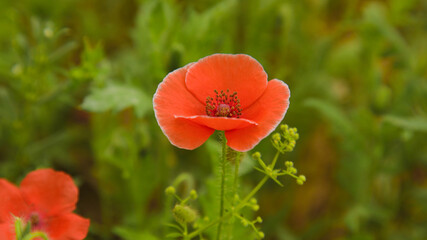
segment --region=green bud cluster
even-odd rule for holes
[[[176,221],[177,222],[183,226],[186,226],[187,224],[195,222],[195,221],[198,217],[197,211],[187,205],[187,202],[191,200],[196,200],[198,197],[197,191],[193,189],[186,198],[182,199],[176,194],[176,190],[174,186],[170,186],[165,189],[165,191],[166,195],[175,197],[178,201],[179,203],[175,205],[175,206],[172,211],[172,213]]]
[[[256,233],[257,239],[263,239],[265,236],[265,234],[257,228],[256,228],[255,224],[260,223],[263,221],[261,217],[259,216],[254,220],[252,220],[252,221],[240,215],[236,214],[235,215],[236,217],[240,219],[241,224],[245,227],[246,227],[250,226],[254,231]]]
[[[274,147],[282,153],[287,152],[292,152],[296,144],[296,140],[300,139],[299,138],[299,135],[296,128],[289,128],[289,126],[283,123],[280,127],[282,134],[278,133],[273,134],[272,137],[272,143]]]
[[[263,173],[275,181],[278,185],[283,186],[283,185],[278,179],[279,176],[288,175],[296,179],[297,184],[302,185],[306,180],[305,176],[301,175],[297,176],[298,171],[294,166],[293,162],[289,161],[285,161],[285,169],[276,169],[275,166],[278,154],[275,158],[270,164],[266,164],[261,157],[261,153],[256,152],[251,156],[258,162],[261,167],[253,167],[257,170]],[[295,146],[296,142],[299,138],[299,135],[296,128],[291,128],[285,124],[280,125],[280,133],[278,132],[274,133],[271,138],[273,146],[281,153],[289,152],[293,150]]]
[[[297,169],[294,167],[293,162],[289,161],[286,161],[285,163],[286,169],[285,171],[291,174],[295,174],[297,173]]]
[[[284,173],[289,175],[295,178],[298,185],[303,185],[305,183],[306,179],[307,178],[303,175],[296,176],[297,172],[297,170],[294,166],[293,162],[289,161],[287,161],[285,162],[286,170],[284,170]]]
[[[307,178],[303,175],[299,175],[297,178],[296,182],[298,183],[296,184],[303,185],[305,183],[306,179]]]
[[[254,198],[253,198],[249,201],[248,205],[253,211],[257,211],[259,210],[259,206],[256,199]]]
[[[166,195],[170,196],[174,196],[182,205],[186,204],[189,200],[196,200],[198,197],[197,191],[193,189],[192,191],[191,189],[189,196],[187,197],[188,198],[182,199],[176,194],[176,190],[175,187],[171,186],[170,186],[165,189],[165,191]]]

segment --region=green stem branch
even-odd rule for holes
[[[267,174],[250,193],[246,196],[236,208],[236,212],[237,211],[244,207],[251,198],[256,194],[269,178],[269,177]],[[280,152],[278,151],[275,156],[271,164],[270,165],[273,170],[280,154]]]
[[[236,152],[236,155],[234,163],[235,165],[234,177],[233,188],[233,197],[237,192],[238,182],[238,178],[239,170],[240,160],[241,152]]]

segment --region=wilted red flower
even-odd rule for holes
[[[0,240],[15,240],[14,216],[20,218],[26,222],[31,222],[32,231],[41,231],[46,233],[51,240],[80,240],[85,238],[87,234],[89,226],[89,220],[72,213],[75,208],[78,198],[78,190],[71,177],[67,174],[49,169],[41,169],[29,173],[21,183],[19,188],[4,179],[0,179]]]
[[[252,57],[242,54],[214,54],[201,59],[195,63],[191,63],[168,74],[159,85],[153,99],[155,114],[161,129],[173,145],[186,149],[194,149],[204,143],[215,130],[224,130],[228,146],[237,151],[248,151],[274,130],[283,118],[289,105],[290,90],[284,82],[274,79],[267,82],[267,75],[261,65]]]

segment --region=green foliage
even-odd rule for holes
[[[198,203],[191,206],[210,219],[197,218],[196,224],[206,224],[218,217],[219,207],[218,164],[221,148],[214,136],[196,151],[179,150],[170,144],[156,123],[152,109],[152,97],[158,85],[168,72],[213,53],[247,53],[258,59],[270,77],[284,80],[291,89],[291,103],[284,122],[299,129],[299,145],[286,157],[295,165],[282,167],[291,173],[293,167],[300,169],[308,178],[302,189],[283,180],[284,189],[269,183],[259,194],[259,210],[266,239],[426,239],[427,209],[427,149],[425,145],[427,125],[427,87],[426,2],[421,0],[355,1],[226,0],[216,1],[129,0],[123,1],[82,0],[74,1],[21,0],[17,1],[0,1],[0,177],[16,183],[31,170],[42,167],[51,167],[69,172],[76,180],[80,188],[79,214],[91,219],[91,229],[87,239],[162,239],[175,228],[164,224],[173,221],[174,200],[163,192],[171,184],[179,196],[189,196],[192,189],[197,189]],[[242,180],[238,188],[245,193],[256,185],[261,173],[252,170],[255,160],[248,154],[242,154],[239,174]],[[267,139],[253,150],[263,152],[262,159],[273,159],[274,153]],[[232,230],[234,239],[250,238],[247,231],[237,219]],[[225,181],[233,187],[233,164],[227,164]],[[203,236],[213,240],[216,229],[211,227]],[[249,208],[244,214],[246,219],[256,219]],[[227,198],[233,200],[230,189],[225,189]],[[261,171],[268,171],[262,166],[256,165]]]
[[[103,112],[111,110],[116,113],[130,107],[133,107],[135,111],[135,115],[140,118],[147,112],[152,109],[150,98],[146,94],[139,90],[128,86],[111,85],[101,89],[94,89],[92,93],[85,98],[83,102],[81,107],[85,110],[92,112]]]

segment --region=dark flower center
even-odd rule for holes
[[[216,90],[214,90],[215,94],[215,98],[208,96],[206,100],[206,115],[214,117],[234,117],[238,118],[241,114],[240,101],[237,97],[237,92],[232,93],[234,94],[229,94],[229,90],[223,91],[222,89],[220,93]]]
[[[30,219],[29,220],[31,224],[31,226],[33,229],[38,227],[40,223],[40,218],[38,214],[37,213],[33,213],[30,215]]]

